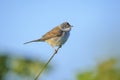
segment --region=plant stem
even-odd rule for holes
[[[60,47],[58,47],[57,50],[54,51],[54,52],[47,62],[42,68],[39,72],[34,79],[34,80],[38,80],[38,78],[47,66],[52,59],[58,51]]]

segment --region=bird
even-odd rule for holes
[[[61,23],[60,25],[58,25],[51,30],[44,34],[41,38],[27,42],[23,43],[26,44],[34,42],[45,42],[49,44],[53,49],[54,47],[55,52],[57,50],[56,47],[61,48],[63,44],[67,41],[70,35],[71,27],[74,27],[67,22],[65,22]]]

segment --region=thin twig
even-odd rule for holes
[[[38,80],[38,78],[47,66],[54,56],[58,51],[60,47],[58,47],[57,50],[54,51],[54,52],[47,62],[42,68],[39,72],[34,79],[34,80]]]

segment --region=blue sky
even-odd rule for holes
[[[51,54],[53,49],[48,45],[45,43],[34,43],[26,45],[23,45],[24,42],[32,40],[39,38],[45,33],[57,25],[61,24],[62,22],[67,21],[72,25],[74,26],[71,32],[70,38],[69,39],[66,43],[59,51],[57,55],[54,58],[51,63],[53,65],[53,71],[52,71],[46,75],[43,72],[42,79],[45,80],[73,80],[74,78],[75,73],[79,70],[81,71],[85,69],[89,69],[89,68],[94,66],[100,61],[98,60],[106,59],[106,56],[111,54],[109,53],[114,53],[118,54],[120,51],[119,52],[120,45],[119,40],[120,42],[120,5],[120,1],[118,0],[0,0],[0,37],[1,35],[0,44],[0,49],[3,50],[7,50],[15,52],[21,51],[19,52],[21,53],[16,53],[15,55],[32,57],[38,59],[43,59],[47,61]],[[28,52],[28,54],[22,54],[21,52]],[[29,52],[31,53],[33,54],[29,54]]]

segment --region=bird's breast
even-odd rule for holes
[[[63,32],[63,34],[60,41],[61,44],[64,44],[67,40],[70,34],[69,31],[67,32]]]

